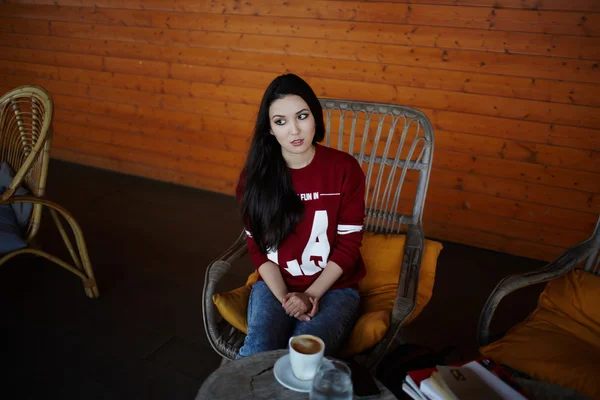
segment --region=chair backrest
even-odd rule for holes
[[[36,196],[40,196],[44,194],[47,170],[49,145],[51,134],[51,125],[53,113],[53,102],[47,91],[40,87],[34,86],[24,86],[15,89],[0,97],[0,163],[7,162],[15,172],[15,177],[7,190],[1,194],[3,199],[9,198],[22,183]]]
[[[362,166],[366,176],[366,208],[365,231],[380,233],[399,233],[405,231],[406,225],[415,225],[422,228],[422,215],[429,179],[434,147],[433,129],[429,120],[422,112],[412,108],[402,106],[330,99],[320,99],[324,111],[326,130],[326,145],[352,154]]]
[[[586,271],[600,276],[600,218],[599,216],[594,232],[590,238],[586,242],[592,246],[592,250],[590,254],[585,261],[584,268]]]
[[[53,114],[53,103],[51,97],[47,91],[40,87],[34,86],[24,86],[15,89],[0,97],[0,166],[4,161],[14,170],[15,176],[8,188],[0,196],[0,200],[5,200],[11,197],[19,186],[23,185],[34,195],[40,197],[44,195],[48,168],[51,139],[51,125]],[[42,205],[36,204],[33,209],[26,234],[28,242],[36,235],[41,221]]]

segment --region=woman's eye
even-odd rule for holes
[[[281,119],[280,120],[276,120],[275,123],[276,125],[280,125],[280,126],[285,124],[285,120]]]
[[[298,118],[301,120],[303,120],[307,118],[308,118],[308,114],[306,113],[302,113],[304,114],[300,114]]]

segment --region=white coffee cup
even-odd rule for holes
[[[299,335],[289,338],[289,344],[290,360],[293,372],[297,379],[302,380],[312,380],[324,356],[325,344],[319,337],[312,335]]]

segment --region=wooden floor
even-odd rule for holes
[[[206,265],[236,238],[241,228],[235,202],[231,197],[56,161],[51,161],[47,196],[67,207],[79,221],[84,231],[101,294],[99,300],[86,299],[80,282],[75,276],[45,261],[25,256],[14,259],[0,269],[0,355],[6,371],[2,376],[3,390],[12,399],[192,399],[205,378],[219,365],[220,360],[208,344],[201,319],[201,292]],[[478,315],[485,300],[500,278],[508,274],[535,269],[544,263],[536,261],[446,242],[439,260],[433,299],[422,314],[405,332],[408,341],[428,345],[438,349],[450,344],[458,346],[456,357],[471,358],[477,355],[475,332]],[[533,308],[541,286],[514,295],[501,304],[497,328],[503,329],[527,315]],[[58,236],[46,215],[39,241],[61,257],[67,255]],[[245,264],[228,276],[223,289],[239,286],[252,268]]]

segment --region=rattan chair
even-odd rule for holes
[[[485,352],[484,346],[497,344],[507,339],[520,344],[524,343],[523,334],[519,334],[519,339],[514,339],[515,332],[514,328],[504,335],[500,333],[490,333],[490,325],[496,310],[500,302],[504,297],[517,290],[533,285],[560,279],[578,268],[590,274],[600,277],[600,217],[592,235],[589,239],[569,249],[555,260],[538,270],[522,274],[509,276],[500,281],[487,300],[479,317],[477,337],[478,342]],[[556,398],[583,399],[587,397],[565,387],[539,380],[530,379],[525,372],[532,375],[532,371],[521,371],[514,365],[510,365],[515,354],[522,355],[508,344],[502,350],[501,356],[507,357],[506,363],[513,371],[519,384],[523,386],[534,398]],[[526,339],[531,343],[542,342],[545,338],[540,338],[535,331],[530,330]],[[560,364],[560,370],[570,370],[568,361],[562,360],[552,360],[552,364]],[[577,304],[580,300],[575,297],[584,296],[583,291],[573,296],[567,303]],[[568,330],[561,328],[556,328],[565,339],[572,335]],[[558,307],[561,318],[569,319],[573,317]],[[544,360],[544,353],[526,356],[538,360]],[[535,319],[535,311],[524,323]],[[563,348],[564,354],[569,354],[572,349]],[[545,378],[551,380],[559,380],[554,376]],[[540,310],[541,300],[536,310]],[[593,303],[587,307],[594,307]],[[598,298],[597,292],[594,298]]]
[[[413,311],[416,303],[416,296],[424,245],[424,233],[422,227],[422,215],[429,179],[434,146],[433,130],[430,121],[422,112],[408,107],[394,105],[326,99],[321,101],[326,119],[326,131],[325,144],[350,153],[361,163],[366,173],[366,206],[365,231],[369,232],[407,235],[403,262],[389,328],[384,338],[368,352],[363,361],[368,368],[374,368],[398,338],[400,330]],[[203,316],[206,333],[213,349],[225,359],[234,359],[246,336],[224,320],[212,302],[217,284],[235,263],[247,253],[246,235],[242,231],[236,242],[207,267],[203,292]]]
[[[25,234],[28,247],[0,255],[0,266],[19,254],[32,254],[43,257],[57,264],[76,275],[82,280],[87,296],[93,299],[99,295],[82,231],[73,216],[61,206],[43,197],[45,191],[52,132],[53,102],[48,92],[41,87],[33,86],[22,86],[11,91],[0,98],[0,164],[6,162],[16,174],[7,189],[0,195],[0,205],[20,203],[33,203],[33,209]],[[43,208],[48,209],[73,260],[74,266],[35,247],[33,241],[39,230]],[[59,216],[63,218],[71,229],[77,246],[72,244]],[[16,195],[15,191],[23,185],[30,193],[29,195]]]
[[[538,270],[522,274],[508,276],[499,282],[488,298],[479,317],[477,339],[480,346],[484,346],[499,338],[502,335],[490,333],[490,325],[497,307],[502,299],[511,293],[519,289],[536,284],[543,283],[562,276],[576,268],[581,268],[590,273],[600,276],[600,217],[591,238],[569,249],[555,260]]]

